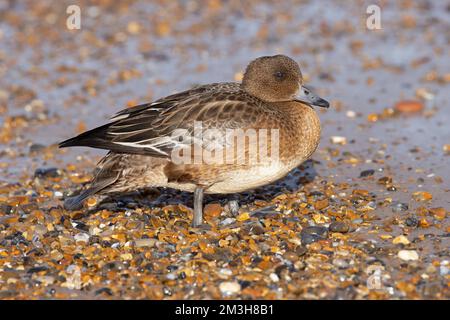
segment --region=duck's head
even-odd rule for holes
[[[328,108],[330,103],[316,95],[303,85],[303,80],[301,71],[299,65],[292,59],[284,55],[276,55],[274,56],[263,56],[252,61],[247,67],[241,85],[243,89],[250,94],[264,101],[271,102],[294,101],[299,101],[312,106],[316,106]]]

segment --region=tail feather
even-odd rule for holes
[[[101,191],[109,186],[115,182],[118,178],[118,174],[110,177],[95,181],[93,185],[89,188],[81,193],[79,195],[67,198],[64,202],[64,208],[67,210],[77,210],[81,209],[84,201],[91,196]]]
[[[144,155],[148,154],[150,150],[147,148],[137,148],[115,143],[111,138],[107,136],[108,132],[108,129],[111,124],[107,124],[102,126],[88,131],[78,135],[78,136],[71,138],[59,143],[59,148],[73,147],[76,146],[89,147],[101,149],[108,150],[118,153],[145,154]],[[160,156],[162,154],[155,154]]]
[[[64,141],[58,144],[60,148],[76,146],[82,146],[93,147],[97,148],[108,149],[110,142],[106,138],[107,130],[110,125],[110,123],[88,131],[80,134],[77,136]]]
[[[79,195],[67,198],[64,202],[64,208],[67,210],[78,210],[82,208],[84,200],[96,193],[95,189],[90,188],[84,191],[80,194]]]

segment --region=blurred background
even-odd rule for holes
[[[104,123],[113,114],[123,108],[150,101],[199,84],[240,80],[247,62],[262,55],[285,54],[299,62],[307,84],[333,105],[329,110],[318,110],[323,128],[321,144],[313,157],[318,175],[312,188],[320,188],[320,183],[332,180],[359,189],[366,189],[409,206],[408,214],[419,208],[443,208],[437,218],[428,212],[430,228],[418,231],[415,235],[431,234],[431,240],[424,240],[424,269],[436,259],[448,262],[448,233],[450,134],[449,88],[450,76],[449,42],[450,38],[450,5],[445,1],[418,0],[380,1],[221,1],[217,0],[199,1],[14,1],[0,0],[0,167],[1,201],[7,204],[11,196],[32,194],[36,177],[50,167],[73,172],[62,191],[73,190],[88,180],[91,170],[104,151],[75,148],[61,151],[55,147],[58,142]],[[379,208],[376,225],[392,224],[392,216],[405,208],[398,204],[399,208]],[[381,28],[372,30],[367,26],[368,5],[379,5]],[[70,4],[80,7],[80,29],[68,30],[67,20],[71,14],[65,11]],[[448,288],[443,279],[448,276],[448,267],[440,276],[436,291],[417,291],[418,297],[437,297]],[[51,193],[43,203],[47,207],[60,204],[60,199]],[[439,238],[439,246],[434,246],[433,237]],[[393,262],[398,276],[398,262]]]

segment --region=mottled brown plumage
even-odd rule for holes
[[[131,191],[147,187],[170,187],[195,193],[194,225],[201,223],[201,202],[203,191],[207,193],[235,193],[255,188],[278,180],[311,156],[318,144],[320,136],[320,122],[312,105],[328,107],[327,102],[315,96],[304,86],[299,66],[294,60],[282,55],[259,58],[250,63],[246,70],[242,83],[218,83],[201,86],[160,99],[154,102],[123,110],[116,114],[109,123],[61,143],[59,147],[84,146],[105,149],[110,151],[99,163],[96,173],[88,189],[78,196],[68,200],[66,206],[73,209],[90,195]],[[227,141],[204,137],[199,143],[195,122],[201,122],[203,130],[215,129],[224,134],[229,129],[253,130],[266,129],[277,129],[279,133],[279,156],[277,160],[263,159],[253,152],[251,140],[244,143],[243,153],[234,155],[233,162],[194,163],[194,145],[200,146],[205,154],[214,150],[213,155],[226,147]],[[181,147],[189,146],[185,151],[191,163],[177,163],[172,156]],[[268,138],[265,145],[269,152],[277,147]],[[183,140],[186,132],[190,134],[192,140]],[[184,135],[176,135],[179,129],[184,129]],[[298,93],[303,93],[303,98],[299,100]]]

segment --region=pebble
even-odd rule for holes
[[[410,243],[410,242],[406,236],[402,235],[395,237],[392,242],[394,244],[402,244],[406,245]]]
[[[63,193],[59,191],[54,191],[54,193],[53,193],[56,198],[62,198],[63,197]]]
[[[400,250],[398,253],[398,257],[403,260],[406,261],[414,261],[419,259],[419,257],[418,253],[414,250]]]
[[[352,110],[349,110],[346,112],[346,116],[350,118],[355,118],[356,116],[356,112]]]
[[[224,208],[228,213],[229,211],[232,215],[236,216],[239,212],[239,202],[236,200],[230,200],[232,201],[228,201]]]
[[[310,227],[305,227],[301,232],[300,236],[301,236],[302,243],[303,245],[310,244],[317,241],[325,239],[327,236],[328,232],[327,228],[320,226],[308,226]]]
[[[334,259],[333,260],[333,265],[339,268],[343,269],[348,268],[349,264],[346,260],[340,258],[336,258]]]
[[[219,273],[221,276],[228,277],[232,275],[232,273],[233,275],[232,270],[225,268],[221,268],[219,271]]]
[[[324,209],[329,206],[329,202],[328,199],[322,199],[324,200],[319,200],[315,202],[314,207],[316,210],[320,210]]]
[[[393,201],[390,206],[393,212],[403,212],[408,210],[409,208],[409,206],[407,204],[396,201]]]
[[[49,276],[45,275],[44,276],[40,276],[36,277],[36,281],[37,280],[42,283],[45,287],[46,286],[53,284],[55,282],[55,278],[53,276]]]
[[[444,220],[446,216],[446,211],[443,207],[439,207],[437,208],[430,208],[429,210],[430,214],[432,214],[435,219],[440,220]]]
[[[230,296],[237,293],[241,291],[241,285],[237,282],[223,282],[219,284],[219,289],[224,296]]]
[[[222,211],[222,208],[220,204],[216,203],[209,203],[211,204],[206,204],[204,208],[204,212],[205,216],[216,217],[220,215]]]
[[[349,231],[349,226],[347,223],[339,221],[334,221],[336,222],[331,223],[329,227],[329,231],[331,232],[346,233]]]
[[[396,103],[394,108],[395,108],[396,111],[403,113],[414,113],[423,110],[424,106],[421,102],[417,101],[407,100],[403,101],[401,101]]]
[[[450,154],[450,144],[445,144],[442,148],[443,150],[446,154]]]
[[[443,276],[448,276],[450,274],[449,267],[445,266],[440,266],[439,271],[440,269],[440,275]]]
[[[376,170],[370,169],[369,170],[365,170],[360,172],[360,177],[366,177],[374,175],[375,171]]]
[[[298,256],[302,256],[305,255],[305,254],[307,251],[306,247],[302,246],[297,246],[295,250],[295,251]]]
[[[55,168],[39,168],[35,170],[34,177],[43,178],[53,178],[57,177],[61,175],[61,171],[59,169]]]
[[[247,227],[247,230],[251,233],[257,235],[265,234],[264,233],[265,231],[263,225],[258,221],[254,221],[256,222],[250,222]]]
[[[228,225],[233,223],[237,220],[234,218],[228,218],[224,219],[221,223],[221,225],[225,225],[223,226]]]
[[[271,273],[269,276],[272,281],[275,282],[279,282],[279,278],[277,274],[275,273]]]
[[[29,152],[32,153],[36,153],[41,151],[45,149],[46,147],[45,145],[39,144],[32,144],[29,148]]]
[[[169,280],[174,280],[178,278],[178,274],[176,272],[172,272],[168,274],[167,273],[166,278]]]
[[[90,238],[89,234],[85,233],[79,233],[75,235],[74,238],[77,242],[83,242],[88,243],[89,241],[89,236]]]
[[[419,223],[418,219],[417,219],[413,217],[408,217],[405,221],[406,225],[410,227],[417,227]]]
[[[345,145],[347,142],[346,138],[342,136],[332,136],[330,139],[330,141],[334,144],[336,144]]]
[[[154,247],[157,241],[156,239],[150,238],[145,238],[143,239],[138,239],[134,241],[135,247],[139,247],[137,248],[144,247]]]

